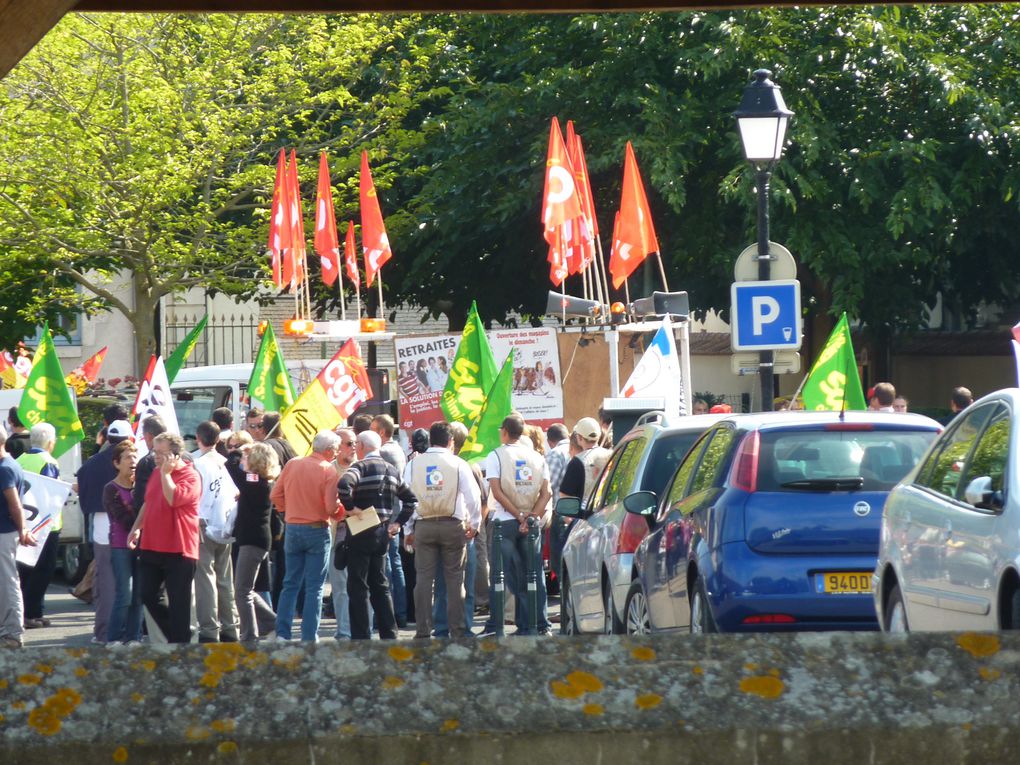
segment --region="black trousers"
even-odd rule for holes
[[[351,538],[347,569],[348,573],[347,588],[349,602],[351,639],[369,639],[371,635],[371,626],[368,615],[368,603],[370,599],[381,639],[396,639],[396,621],[388,582],[384,572],[384,559],[388,551],[389,537],[386,528],[386,522]]]
[[[170,643],[188,643],[191,639],[191,620],[192,590],[197,561],[176,553],[164,553],[142,550],[140,554],[141,596],[143,605],[148,611]],[[160,589],[165,585],[169,606],[163,604],[160,599]]]
[[[46,591],[51,581],[57,562],[60,531],[51,531],[47,537],[36,565],[32,567],[18,565],[18,570],[24,606],[24,620],[42,618],[44,610],[44,599]]]

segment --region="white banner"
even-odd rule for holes
[[[170,387],[162,357],[156,356],[151,359],[145,377],[142,381],[132,414],[136,417],[135,433],[138,459],[149,452],[142,436],[142,425],[149,416],[158,415],[163,421],[170,433],[179,434],[179,428]]]
[[[36,537],[37,545],[29,547],[19,545],[16,552],[17,562],[34,568],[38,560],[45,542],[69,495],[72,486],[68,483],[37,474],[25,472],[26,491],[22,498],[25,517],[25,525]]]

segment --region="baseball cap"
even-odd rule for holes
[[[107,427],[107,437],[121,439],[133,438],[133,433],[130,424],[125,420],[115,420]]]
[[[599,424],[594,418],[588,417],[583,417],[575,425],[572,432],[577,435],[587,440],[597,440],[601,435],[601,429]]]

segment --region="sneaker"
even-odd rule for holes
[[[18,648],[23,648],[23,641],[19,638],[8,636],[4,636],[0,638],[0,647],[5,648],[17,649]]]
[[[495,628],[486,626],[480,633],[477,633],[476,637],[481,638],[496,637],[496,632]]]
[[[94,645],[105,645],[106,641],[101,640],[97,637],[93,636],[90,640],[90,643]]]
[[[549,627],[538,630],[538,636],[549,637],[553,635],[553,630]]]
[[[34,629],[41,628],[48,625],[44,624],[42,619],[26,619],[23,625],[25,629]]]

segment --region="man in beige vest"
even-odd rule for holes
[[[549,484],[549,472],[544,458],[532,448],[519,442],[524,432],[525,422],[519,414],[512,414],[504,419],[500,431],[501,445],[486,457],[485,474],[490,486],[490,506],[495,525],[499,524],[501,532],[501,548],[506,584],[522,606],[517,611],[523,618],[515,634],[529,635],[530,618],[527,609],[528,518],[533,518],[540,524],[551,495]],[[536,578],[539,609],[537,618],[538,635],[551,635],[550,624],[542,606],[546,600],[543,574],[540,567]],[[495,626],[494,618],[502,618],[501,614],[491,615],[482,634],[494,634]],[[534,552],[536,561],[541,562],[541,534]]]
[[[451,452],[452,433],[449,425],[442,420],[432,423],[429,432],[430,448],[406,464],[404,480],[420,502],[405,531],[405,538],[415,549],[416,584],[414,591],[414,604],[416,619],[416,638],[429,638],[431,634],[434,585],[437,566],[441,563],[447,595],[447,617],[450,635],[456,638],[465,636],[464,585],[467,542],[476,536],[481,522],[480,494],[469,465]]]

